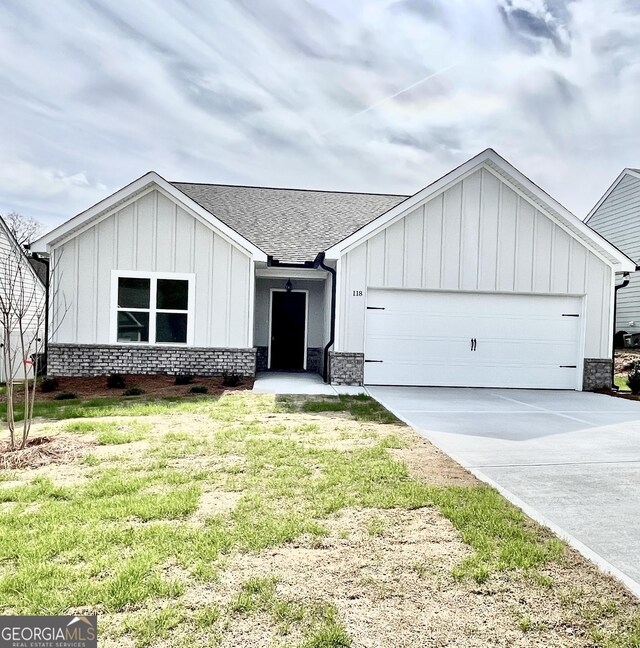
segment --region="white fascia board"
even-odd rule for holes
[[[571,228],[576,230],[593,244],[595,248],[604,252],[610,265],[618,272],[634,272],[636,268],[636,263],[594,230],[577,217],[493,150],[489,149],[488,161],[499,168],[517,184],[521,186],[524,190],[548,208]]]
[[[560,221],[565,221],[569,228],[577,230],[598,249],[604,252],[606,261],[618,272],[635,272],[636,263],[598,234],[520,172],[492,149],[486,149],[433,183],[401,203],[326,251],[326,257],[332,259],[338,258],[403,216],[411,210],[428,201],[483,165],[489,168],[498,169],[515,185],[558,217]],[[573,233],[576,240],[581,240]]]
[[[310,268],[290,268],[275,266],[271,266],[266,268],[257,268],[255,272],[257,278],[266,278],[307,280],[311,281],[318,280],[325,280],[328,274],[326,271],[320,268],[316,269]]]
[[[31,244],[31,250],[37,252],[49,252],[52,245],[100,214],[115,207],[143,190],[153,182],[152,176],[154,172],[149,172],[86,210],[78,214],[52,230],[46,233]]]
[[[156,185],[176,201],[208,223],[252,257],[254,261],[267,261],[267,254],[242,236],[155,172],[151,171],[98,203],[42,236],[30,246],[34,252],[48,252],[55,243],[66,238],[71,234],[93,219],[108,211],[113,211],[118,206],[151,186]]]
[[[615,189],[625,176],[630,175],[640,180],[640,174],[633,170],[628,168],[625,168],[614,181],[590,211],[584,221],[586,224]]]

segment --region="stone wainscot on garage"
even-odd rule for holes
[[[574,389],[593,389],[610,385],[613,317],[616,281],[637,268],[634,262],[583,223],[490,148],[412,196],[405,196],[168,182],[152,171],[44,236],[31,249],[50,259],[51,275],[49,373],[61,375],[100,375],[112,372],[217,374],[233,371],[248,376],[264,370],[320,372],[332,383]]]

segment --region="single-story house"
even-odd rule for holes
[[[0,383],[10,381],[17,382],[33,376],[33,356],[42,352],[44,348],[46,304],[46,296],[45,287],[36,270],[4,220],[0,216]]]
[[[589,213],[585,221],[588,225],[637,262],[640,258],[640,169],[625,168]],[[621,335],[620,343],[624,333],[633,334],[633,342],[638,342],[640,331],[640,273],[634,273],[626,280],[617,293],[617,304],[615,322],[615,331]]]
[[[170,182],[152,171],[40,238],[31,249],[51,256],[57,290],[51,301],[52,336],[47,363],[51,374],[85,376],[113,372],[218,374],[224,371],[251,375],[260,370],[318,371],[332,383],[588,389],[609,384],[615,274],[635,271],[635,263],[554,200],[490,148],[411,196],[335,192]],[[61,299],[69,308],[62,319]]]

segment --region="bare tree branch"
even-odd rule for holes
[[[11,450],[22,449],[26,445],[31,427],[38,363],[39,358],[44,348],[44,335],[46,311],[46,294],[22,250],[5,237],[5,243],[2,247],[0,255],[0,325],[2,337],[2,368],[6,384],[7,422]],[[16,399],[22,396],[24,413],[21,432],[16,435]],[[16,392],[16,386],[22,384],[22,395]]]
[[[2,217],[9,229],[21,247],[33,242],[42,232],[44,228],[43,224],[39,222],[32,217],[23,215],[16,212],[10,212]]]

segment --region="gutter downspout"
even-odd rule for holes
[[[313,263],[313,267],[317,269],[319,267],[328,272],[331,276],[331,302],[330,325],[330,339],[324,348],[323,359],[323,379],[325,383],[328,382],[329,374],[329,349],[333,346],[335,339],[335,325],[336,303],[336,270],[324,264],[325,256],[325,252],[319,252]]]
[[[612,359],[611,374],[611,387],[612,391],[618,391],[619,388],[615,385],[615,345],[616,323],[617,311],[618,291],[623,288],[627,287],[630,281],[629,273],[625,273],[623,276],[623,283],[619,285],[614,286],[614,296],[613,319],[612,345],[611,354]]]
[[[38,367],[38,371],[44,371],[45,377],[48,373],[48,356],[49,334],[49,324],[50,292],[50,258],[39,253],[32,252],[31,254],[33,259],[39,263],[43,264],[46,269],[46,278],[44,283],[45,293],[45,307],[44,330],[44,343],[43,348],[44,362]]]

